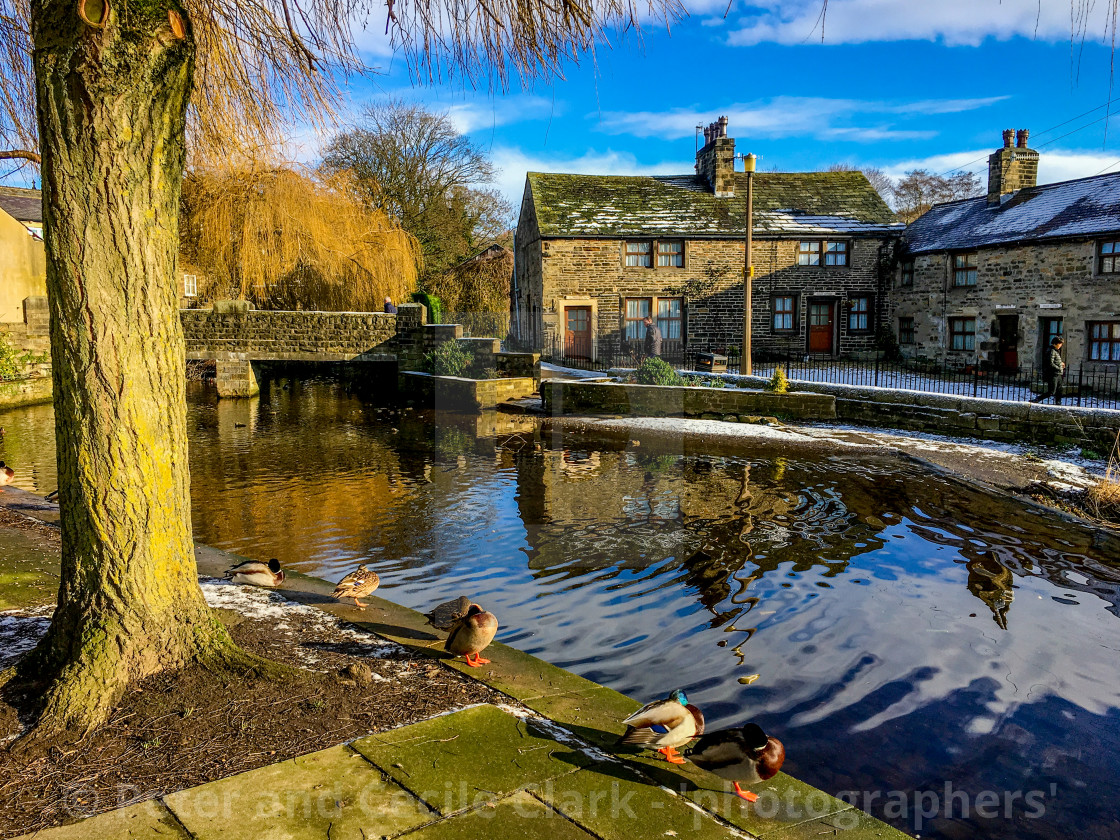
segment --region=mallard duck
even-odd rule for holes
[[[457,599],[442,603],[426,614],[427,624],[446,632],[450,632],[456,622],[467,614],[471,605],[471,600],[466,596],[459,596]]]
[[[498,621],[493,614],[484,610],[478,604],[470,604],[466,614],[455,621],[449,631],[449,636],[445,643],[445,650],[456,656],[462,655],[470,667],[477,667],[491,662],[480,657],[479,653],[491,643],[498,629]]]
[[[364,610],[367,605],[361,603],[360,598],[368,596],[378,588],[380,580],[378,574],[368,569],[365,564],[360,564],[357,569],[344,577],[337,585],[332,596],[337,599],[353,599],[359,609]]]
[[[14,469],[6,465],[5,461],[0,461],[0,489],[12,483],[15,473]]]
[[[689,704],[683,690],[677,689],[672,692],[668,698],[650,703],[622,721],[629,727],[618,743],[634,745],[657,750],[671,763],[684,764],[676,749],[704,733],[704,716],[697,707]]]
[[[704,736],[688,751],[687,757],[698,766],[734,783],[736,794],[750,802],[757,801],[758,795],[740,788],[740,781],[749,785],[769,779],[776,775],[783,764],[785,756],[784,745],[776,738],[767,736],[758,724],[749,723],[739,729],[720,730]]]
[[[252,560],[243,562],[227,569],[224,577],[236,584],[246,584],[265,587],[277,587],[285,580],[285,575],[277,558],[272,558],[266,562]]]

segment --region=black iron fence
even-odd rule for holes
[[[998,369],[982,364],[942,364],[921,360],[889,359],[882,353],[867,353],[856,359],[821,359],[808,356],[753,354],[752,374],[769,378],[779,366],[790,380],[911,390],[929,393],[1026,402],[1048,393],[1049,387],[1040,370],[1025,365],[1013,370]],[[1095,365],[1069,365],[1061,381],[1060,396],[1063,404],[1097,408],[1120,409],[1120,369]],[[592,353],[569,354],[560,341],[542,349],[542,360],[557,365],[594,371],[636,367],[642,357],[640,345],[622,343],[613,338],[599,341]],[[698,371],[697,359],[712,350],[678,346],[663,347],[661,357],[680,371]],[[737,350],[733,347],[727,352],[714,351],[727,359],[727,373],[740,373],[740,358]]]

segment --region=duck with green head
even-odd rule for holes
[[[622,721],[628,728],[618,743],[638,746],[659,751],[670,763],[683,764],[684,760],[675,750],[704,733],[704,717],[700,710],[689,703],[683,690],[677,689],[672,692],[668,698],[650,703]]]

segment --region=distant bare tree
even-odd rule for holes
[[[922,169],[909,171],[894,187],[894,208],[901,219],[908,223],[921,216],[936,204],[982,195],[983,187],[978,176],[970,172],[957,172],[947,176],[934,174]]]
[[[885,201],[889,203],[893,195],[894,185],[893,180],[877,167],[862,167],[841,163],[837,163],[829,166],[826,171],[858,171],[864,174],[873,187]]]
[[[390,99],[367,107],[357,127],[334,136],[326,149],[322,166],[329,172],[350,174],[371,207],[381,209],[421,242],[428,278],[456,264],[492,243],[508,228],[513,209],[498,192],[484,188],[497,173],[485,152],[455,128],[448,116],[399,99]]]

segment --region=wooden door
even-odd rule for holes
[[[579,306],[581,307],[566,307],[565,356],[588,359],[592,358],[591,347],[591,306]]]
[[[1019,330],[1019,318],[1017,314],[997,316],[999,333],[998,344],[998,356],[997,363],[1001,369],[1010,371],[1017,370],[1019,366],[1018,355],[1018,347],[1020,339]]]
[[[815,354],[833,354],[834,330],[834,315],[835,303],[830,301],[809,301],[809,352]]]

